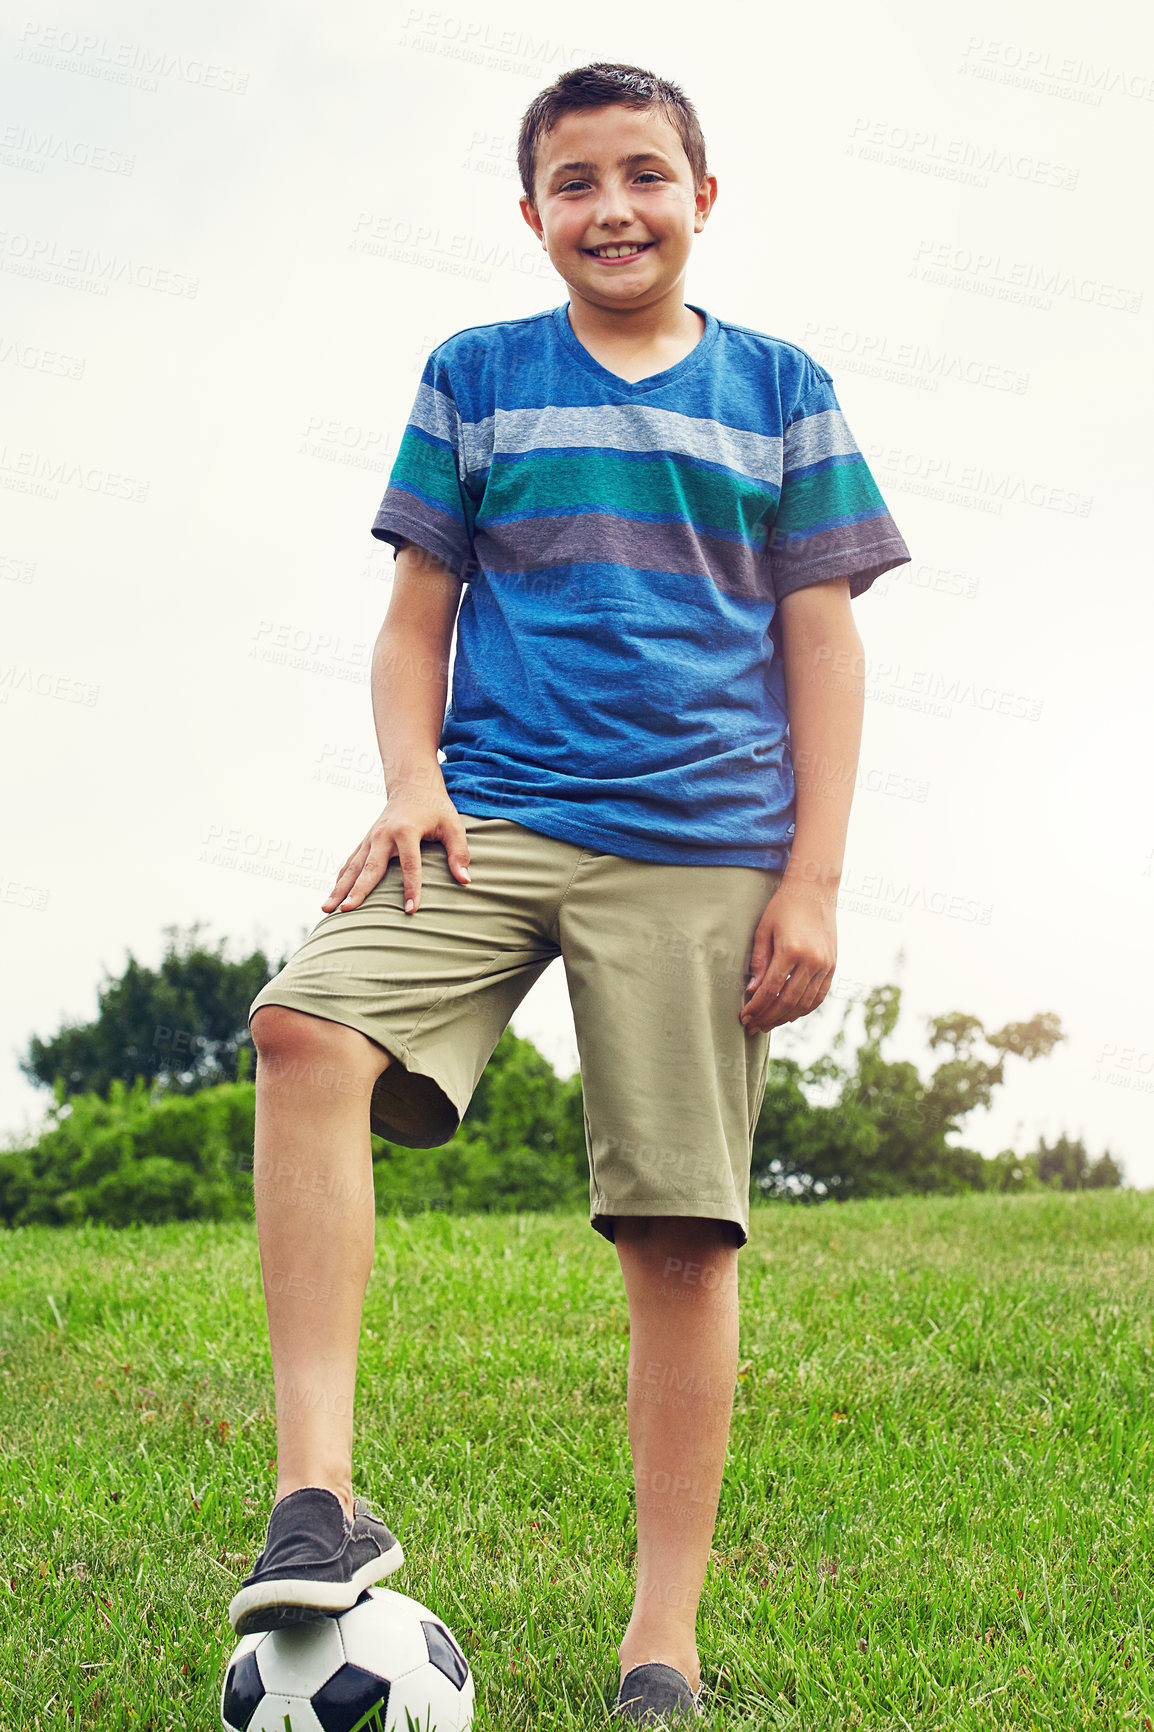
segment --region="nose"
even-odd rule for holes
[[[596,202],[595,221],[600,225],[611,227],[627,225],[633,219],[633,209],[628,188],[622,180],[611,178],[602,182]]]

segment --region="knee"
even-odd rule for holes
[[[268,1059],[296,1056],[316,1047],[324,1037],[319,1018],[276,1004],[263,1006],[256,1011],[249,1022],[254,1044],[260,1057]]]
[[[284,1006],[271,1004],[259,1007],[251,1019],[250,1028],[258,1056],[258,1080],[262,1068],[311,1067],[337,1064],[343,1069],[376,1076],[387,1067],[391,1055],[357,1029]]]

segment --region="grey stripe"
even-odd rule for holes
[[[461,447],[461,432],[462,424],[454,403],[447,395],[421,382],[409,421],[425,432],[444,441],[459,451]]]
[[[372,524],[372,535],[392,544],[396,552],[398,538],[402,538],[429,552],[463,581],[471,580],[477,573],[477,561],[467,536],[458,521],[440,509],[429,505],[408,492],[389,485]]]
[[[618,564],[630,569],[709,578],[720,591],[745,599],[769,600],[772,594],[765,554],[746,545],[704,535],[685,522],[655,523],[630,520],[608,514],[591,513],[570,517],[537,517],[476,528],[475,545],[479,563],[499,581],[503,574],[574,564]]]
[[[858,453],[859,449],[840,411],[830,410],[802,418],[785,430],[783,470],[789,472],[804,467],[828,457]]]
[[[856,581],[851,582],[851,599],[865,588],[864,577],[877,575],[910,560],[909,551],[889,514],[880,514],[861,523],[775,539],[772,529],[769,538],[769,555],[773,569],[775,593],[779,598],[797,588],[838,576],[854,574]]]
[[[493,415],[475,422],[461,422],[467,472],[475,475],[487,469],[495,456],[522,455],[543,446],[551,448],[589,447],[627,451],[671,453],[721,465],[754,480],[779,485],[783,440],[648,405],[626,403],[569,407],[553,405],[515,410],[497,409]]]

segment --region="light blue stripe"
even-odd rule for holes
[[[461,446],[461,420],[455,404],[449,396],[422,382],[419,386],[410,419],[411,423],[427,434],[459,450]]]
[[[785,473],[812,465],[827,457],[857,454],[859,449],[840,411],[830,410],[800,418],[785,430],[783,467]]]
[[[571,407],[554,405],[510,410],[498,408],[491,417],[461,424],[467,472],[475,475],[487,470],[495,456],[512,456],[545,449],[587,448],[648,453],[667,452],[729,469],[749,479],[778,484],[782,455],[782,439],[643,404],[612,403]]]

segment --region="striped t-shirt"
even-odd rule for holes
[[[792,842],[795,799],[776,603],[797,587],[848,576],[852,598],[910,555],[842,416],[827,372],[797,346],[700,311],[707,326],[695,348],[674,366],[631,384],[601,365],[575,337],[565,303],[546,312],[460,330],[430,353],[372,533],[395,547],[410,540],[448,566],[466,585],[458,614],[452,686],[441,735],[444,785],[458,811],[500,817],[595,850],[656,862],[784,868]]]

